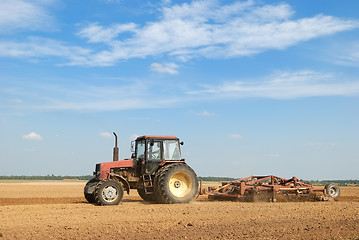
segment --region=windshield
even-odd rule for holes
[[[164,159],[167,160],[180,160],[181,158],[179,144],[177,140],[168,140],[164,141]]]

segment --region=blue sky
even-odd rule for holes
[[[358,179],[359,159],[359,78],[359,18],[357,1],[241,1],[147,1],[103,0],[81,1],[47,0],[1,0],[0,6],[0,175],[84,175],[91,174],[97,162],[112,161],[113,131],[118,133],[121,158],[130,157],[130,142],[135,136],[147,134],[175,135],[185,142],[182,151],[185,158],[200,176],[222,176],[237,177],[272,174],[288,178],[294,176],[306,179]]]

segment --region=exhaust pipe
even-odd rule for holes
[[[119,148],[117,146],[117,136],[115,132],[113,132],[113,133],[115,137],[115,146],[113,150],[113,161],[118,161],[119,159]]]

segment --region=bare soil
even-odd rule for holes
[[[125,195],[123,200],[118,206],[99,206],[87,203],[83,196],[83,189],[85,182],[32,182],[28,183],[0,183],[0,239],[355,239],[359,240],[359,187],[341,187],[341,196],[338,201],[320,202],[258,202],[254,203],[223,201],[211,201],[205,196],[200,196],[194,201],[188,204],[151,204],[143,201],[137,194],[136,190],[132,190],[130,195]]]

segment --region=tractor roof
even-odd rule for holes
[[[173,140],[179,139],[175,136],[171,136],[161,135],[143,135],[145,136],[141,136],[137,138],[137,140],[144,139],[160,139],[164,140],[165,139],[175,139]]]

